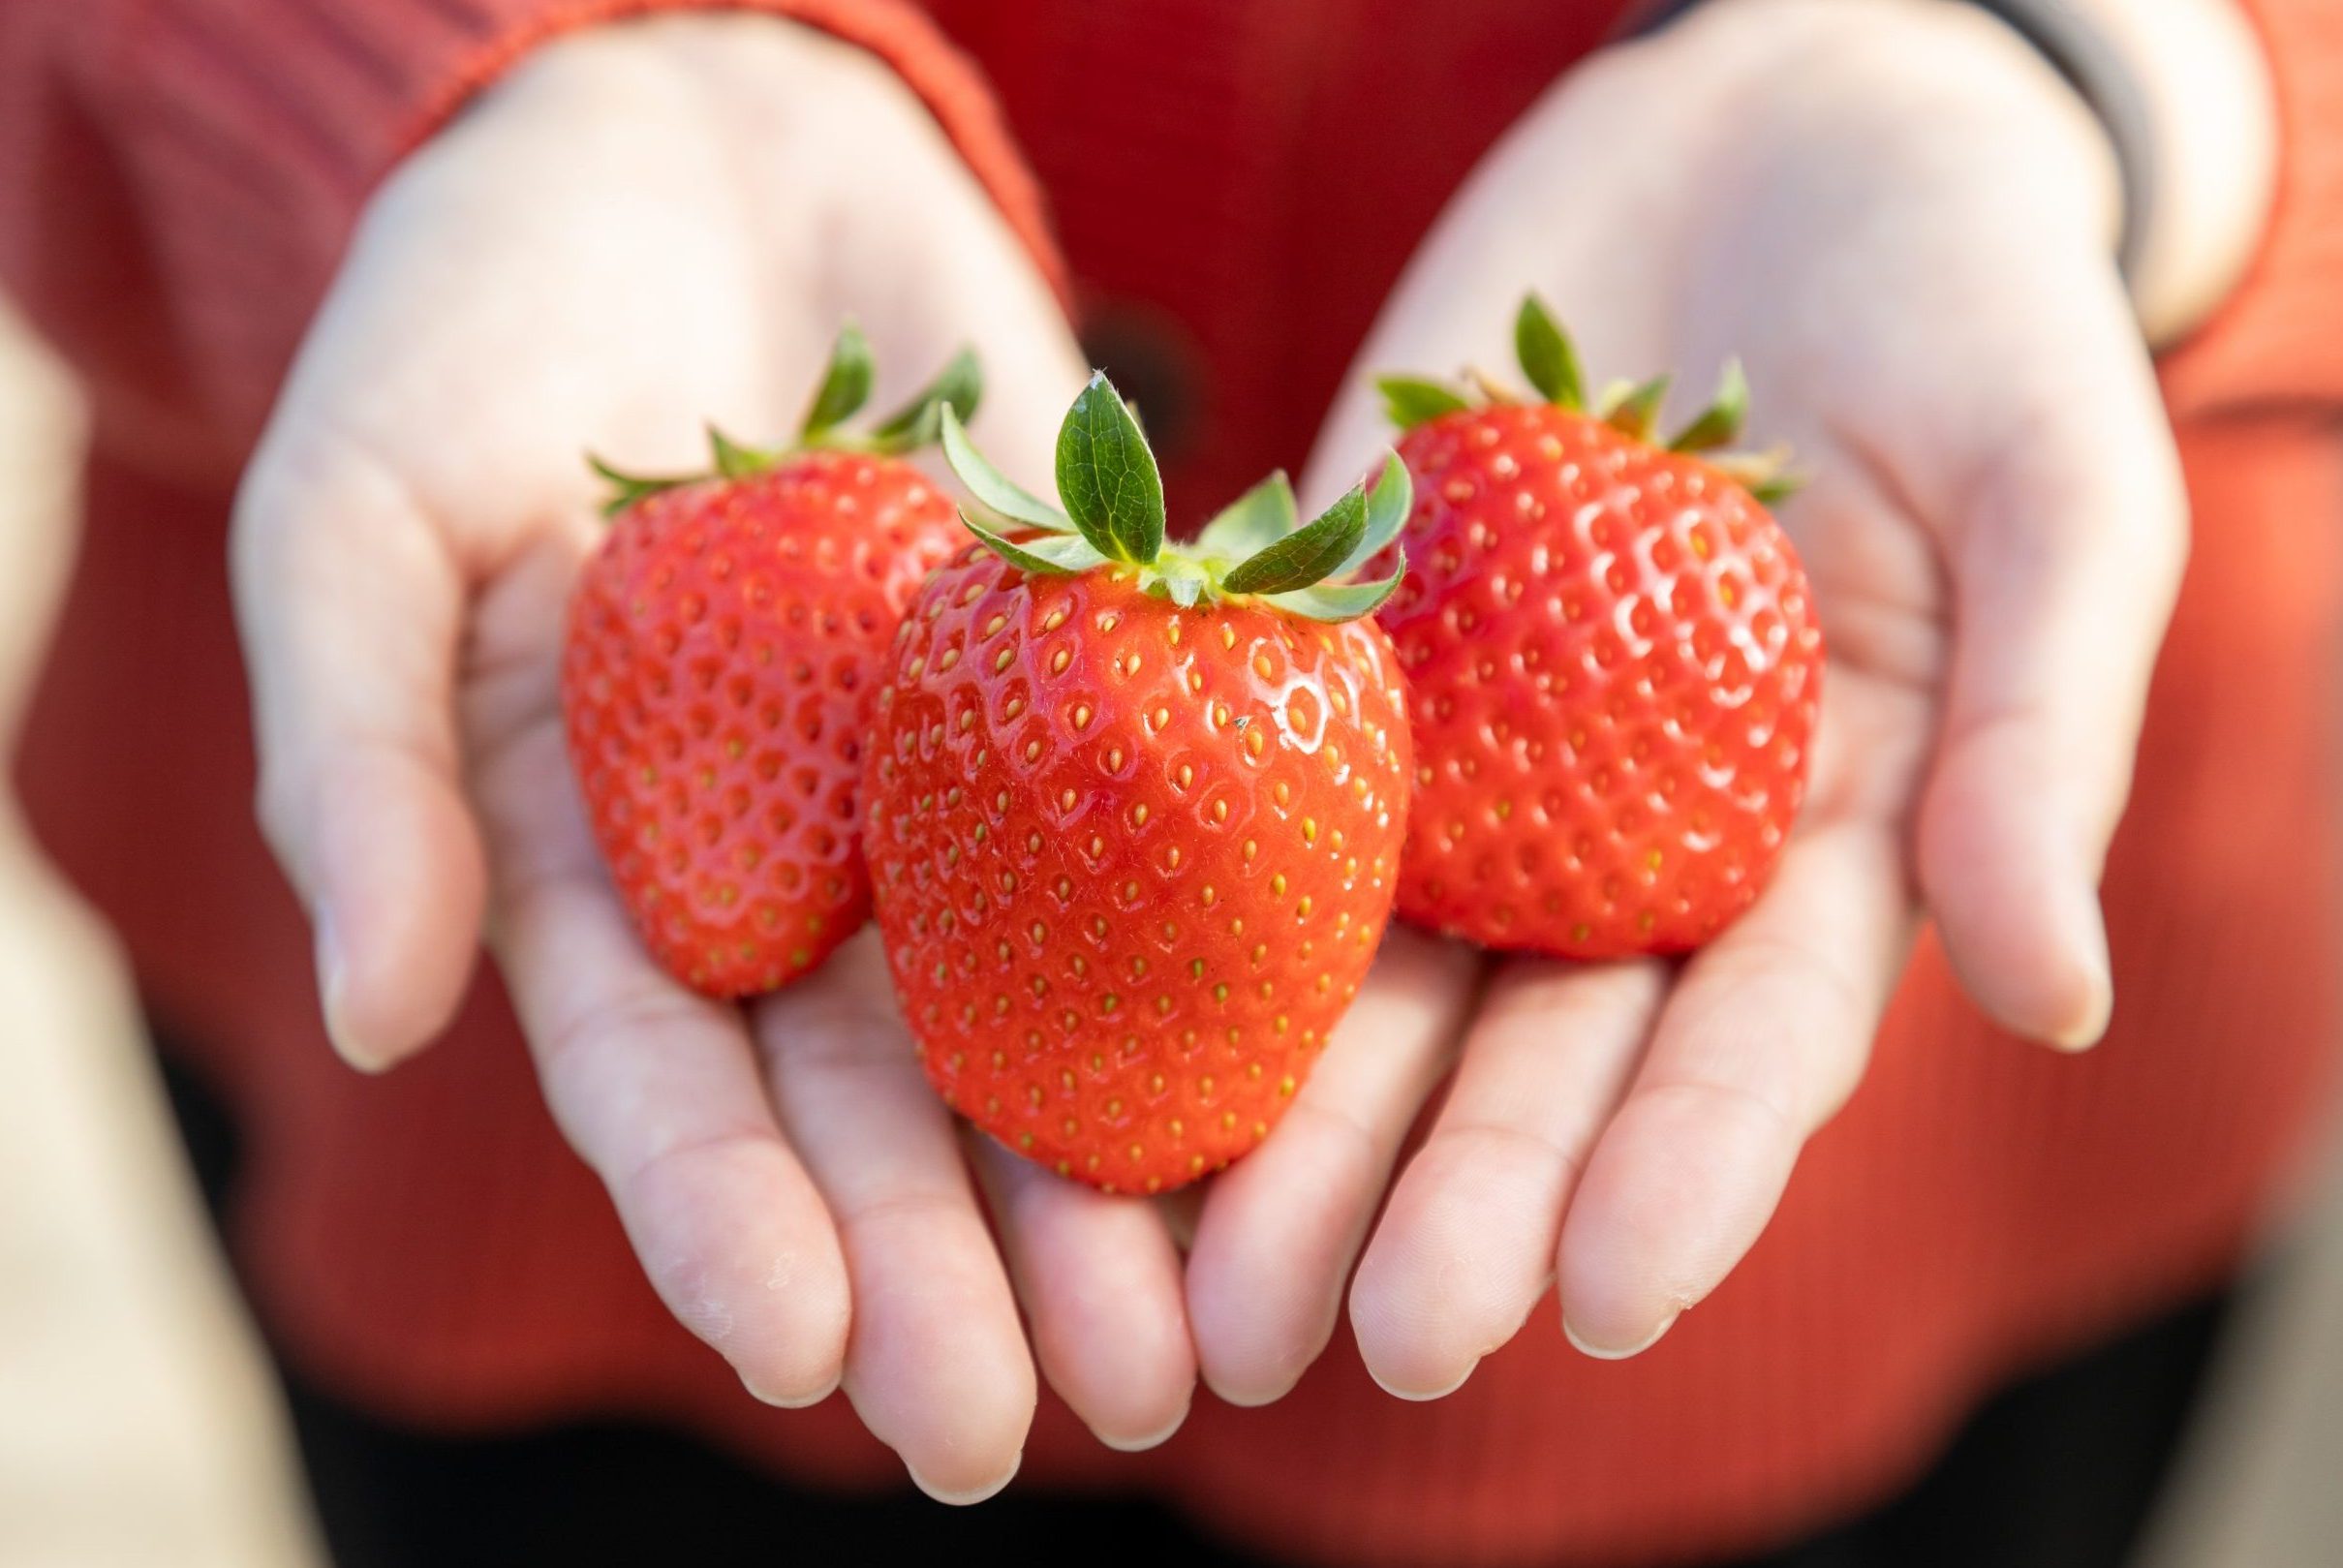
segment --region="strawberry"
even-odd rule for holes
[[[595,464],[616,486],[609,536],[582,571],[570,604],[563,665],[563,699],[570,753],[596,838],[622,899],[652,954],[677,980],[713,997],[740,997],[779,988],[810,970],[867,919],[868,882],[857,845],[855,795],[874,692],[902,611],[923,577],[962,538],[951,499],[900,455],[932,439],[942,409],[972,410],[979,389],[975,363],[966,353],[903,411],[863,438],[837,429],[867,398],[873,372],[867,344],[848,325],[793,448],[776,453],[743,447],[711,429],[715,475],[694,478],[636,478]]]
[[[1268,1134],[1356,992],[1388,919],[1403,839],[1410,760],[1402,686],[1388,640],[1369,617],[1397,582],[1340,583],[1395,536],[1405,514],[1406,477],[1393,459],[1372,502],[1356,487],[1303,528],[1281,474],[1241,498],[1190,546],[1165,544],[1161,483],[1144,436],[1101,376],[1072,405],[1057,449],[1063,513],[1005,480],[944,420],[946,457],[991,516],[921,591],[897,638],[865,769],[865,830],[877,910],[897,992],[931,1078],[947,1102],[1012,1150],[1105,1190],[1154,1192],[1178,1186],[1243,1154]]]
[[[1738,366],[1728,365],[1716,402],[1668,445],[1651,438],[1666,378],[1614,392],[1585,409],[1575,351],[1534,296],[1516,320],[1518,356],[1543,401],[1475,400],[1448,384],[1402,377],[1380,382],[1417,498],[1403,537],[1416,569],[1379,614],[1408,675],[1418,768],[1413,818],[1397,903],[1404,918],[1494,947],[1589,959],[1686,951],[1710,940],[1756,899],[1775,865],[1804,791],[1824,656],[1807,584],[1795,548],[1762,504],[1779,493],[1779,461],[1712,455],[1737,437],[1747,396]]]

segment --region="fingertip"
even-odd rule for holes
[[[1322,1315],[1310,1300],[1275,1294],[1261,1288],[1266,1266],[1244,1254],[1244,1244],[1252,1239],[1216,1236],[1212,1207],[1207,1208],[1204,1232],[1190,1256],[1187,1282],[1187,1309],[1200,1382],[1222,1402],[1244,1409],[1272,1404],[1291,1391],[1330,1338],[1341,1308],[1339,1297],[1329,1295]]]
[[[1178,1410],[1169,1421],[1153,1430],[1134,1437],[1123,1436],[1093,1427],[1094,1433],[1104,1446],[1122,1453],[1140,1453],[1159,1447],[1177,1433],[1185,1424],[1192,1407],[1192,1395],[1181,1400]]]
[[[1021,1414],[1009,1422],[998,1419],[1002,1412],[960,1411],[960,1420],[947,1422],[950,1429],[907,1433],[898,1431],[899,1422],[872,1421],[867,1399],[854,1399],[857,1410],[876,1436],[893,1446],[918,1489],[934,1499],[959,1507],[982,1501],[1004,1489],[1020,1469],[1033,1411],[1030,1396]],[[849,1399],[854,1399],[857,1385],[850,1371],[846,1386]],[[929,1413],[942,1419],[948,1413],[938,1409]],[[950,1391],[938,1391],[941,1398],[950,1398]]]
[[[1352,1281],[1346,1307],[1361,1360],[1371,1378],[1389,1395],[1414,1403],[1439,1399],[1461,1387],[1478,1365],[1479,1357],[1453,1343],[1458,1320],[1472,1305],[1451,1299],[1426,1302],[1421,1288],[1429,1279],[1434,1286],[1447,1282],[1448,1273],[1438,1260],[1392,1239],[1393,1217],[1387,1214],[1383,1228],[1368,1247]],[[1403,1179],[1403,1191],[1392,1200],[1395,1211],[1405,1201],[1407,1177]]]
[[[924,1280],[917,1261],[905,1256],[886,1269],[874,1269],[866,1258],[853,1275],[856,1324],[848,1354],[844,1387],[865,1428],[895,1450],[924,1492],[944,1502],[972,1503],[998,1491],[1014,1472],[1034,1417],[1038,1382],[1003,1282],[969,1287],[973,1259],[945,1260]]]
[[[778,1386],[767,1385],[749,1371],[743,1370],[740,1374],[744,1389],[760,1402],[782,1409],[797,1409],[808,1408],[822,1402],[838,1390],[840,1378],[834,1369],[825,1380],[800,1391],[793,1391],[786,1385]]]
[[[1021,1468],[1023,1454],[1021,1449],[1002,1473],[966,1486],[956,1486],[932,1480],[907,1460],[906,1469],[914,1485],[931,1499],[949,1506],[964,1507],[983,1502],[998,1494],[1011,1483]]]
[[[1649,1350],[1667,1335],[1681,1314],[1680,1310],[1672,1310],[1663,1315],[1651,1329],[1638,1339],[1619,1344],[1604,1343],[1583,1333],[1574,1325],[1566,1311],[1562,1318],[1562,1331],[1567,1341],[1577,1350],[1589,1358],[1605,1361],[1623,1361],[1640,1355]]]
[[[2097,886],[2100,858],[2067,817],[1974,767],[1950,769],[1931,788],[1921,821],[1920,869],[1923,890],[1949,963],[1963,989],[1997,1025],[2013,1033],[2070,1053],[2088,1049],[2104,1034],[2112,1015],[2112,988],[2109,941]]]
[[[449,1024],[471,984],[486,900],[486,866],[476,827],[467,805],[444,780],[367,779],[321,813],[320,889],[314,917],[321,1003],[328,1035],[341,1058],[364,1072],[383,1072],[421,1050]]]
[[[1947,899],[1937,917],[1947,955],[1962,986],[1995,1023],[2016,1035],[2072,1054],[2090,1049],[2105,1033],[2112,1012],[2112,985],[2107,935],[2095,889],[2081,875],[2051,878],[2030,878],[2036,885],[2014,890],[2007,909],[1974,907],[1974,902]]]
[[[1736,1268],[1768,1224],[1792,1173],[1801,1136],[1774,1107],[1747,1091],[1688,1083],[1644,1086],[1623,1107],[1595,1152],[1563,1228],[1556,1271],[1566,1334],[1573,1344],[1603,1359],[1621,1359],[1648,1350],[1686,1308],[1705,1298]]]
[[[1189,1260],[1187,1282],[1187,1311],[1200,1381],[1218,1399],[1234,1407],[1250,1408],[1273,1403],[1290,1392],[1329,1341],[1341,1312],[1339,1263],[1324,1268],[1318,1259],[1300,1256],[1275,1234],[1262,1236],[1215,1213],[1215,1206],[1226,1207],[1221,1194],[1215,1194]]]
[[[1431,1402],[1444,1398],[1462,1388],[1480,1365],[1475,1359],[1451,1380],[1436,1386],[1409,1385],[1385,1375],[1372,1360],[1368,1362],[1367,1368],[1371,1377],[1386,1394],[1407,1402]]]
[[[844,1265],[831,1249],[824,1249],[816,1262],[815,1277],[789,1286],[777,1285],[770,1274],[764,1283],[764,1296],[791,1295],[790,1310],[755,1348],[734,1347],[729,1353],[746,1390],[761,1402],[785,1409],[806,1408],[823,1402],[841,1388],[850,1323]]]
[[[1463,1386],[1483,1358],[1514,1337],[1551,1283],[1555,1252],[1572,1173],[1568,1162],[1539,1139],[1444,1125],[1428,1141],[1396,1184],[1351,1282],[1348,1306],[1353,1334],[1371,1376],[1389,1393],[1413,1401],[1439,1399]]]
[[[1289,1393],[1299,1381],[1299,1374],[1264,1373],[1255,1368],[1224,1374],[1216,1371],[1208,1365],[1200,1369],[1200,1381],[1222,1402],[1238,1408],[1260,1408],[1276,1402]]]
[[[2033,1031],[2043,1042],[2065,1054],[2080,1054],[2095,1047],[2104,1037],[2112,1021],[2113,999],[2112,982],[2102,937],[2096,963],[2086,957],[2077,966],[2061,1007],[2046,1016],[2042,1028]]]
[[[1184,1424],[1196,1385],[1195,1360],[1181,1290],[1180,1261],[1158,1208],[1143,1200],[1108,1196],[1058,1179],[978,1133],[967,1136],[1004,1246],[1039,1369],[1063,1400],[1106,1447],[1131,1452],[1159,1445]]]
[[[2094,875],[2078,862],[2057,883],[2056,907],[2049,913],[2049,938],[2060,953],[2063,972],[2029,1032],[2059,1050],[2072,1053],[2088,1049],[2103,1037],[2112,1013],[2112,981],[2107,929]]]
[[[1110,1353],[1117,1347],[1111,1339],[1079,1349],[1056,1343],[1044,1357],[1052,1386],[1104,1446],[1128,1453],[1160,1446],[1187,1422],[1198,1375],[1184,1318],[1177,1315],[1167,1331],[1151,1332],[1142,1322],[1120,1357]]]
[[[323,1020],[331,1047],[347,1065],[371,1075],[385,1070],[389,1063],[375,1056],[348,1024],[348,970],[335,918],[329,908],[324,908],[314,918],[314,960],[317,972]]]

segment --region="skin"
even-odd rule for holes
[[[1603,1355],[1638,1349],[1719,1282],[1765,1224],[1804,1138],[1847,1097],[1924,909],[1979,1002],[2018,1032],[2079,1047],[2102,1031],[2111,999],[2094,880],[2124,794],[2145,681],[2184,553],[2181,491],[2143,345],[2108,261],[2116,185],[2107,150],[2078,105],[2020,44],[1956,7],[1746,0],[1572,72],[1491,156],[1428,238],[1362,354],[1367,367],[1502,366],[1512,306],[1530,284],[1568,314],[1598,375],[1671,365],[1698,380],[1738,351],[1760,395],[1757,436],[1795,441],[1817,482],[1784,512],[1808,561],[1833,651],[1813,796],[1775,886],[1730,937],[1684,966],[1501,963],[1395,930],[1358,1004],[1275,1135],[1204,1191],[1155,1204],[1063,1184],[956,1128],[921,1078],[867,933],[808,982],[741,1011],[683,993],[642,954],[597,864],[561,751],[555,672],[562,603],[595,530],[581,446],[650,471],[695,461],[703,416],[746,436],[789,428],[843,312],[860,318],[879,353],[882,405],[971,339],[989,371],[978,440],[1029,486],[1046,482],[1050,436],[1084,373],[1056,303],[915,101],[864,56],[762,17],[630,24],[548,46],[397,172],[375,200],[244,484],[233,559],[262,752],[262,818],[315,918],[328,1024],[346,1058],[382,1070],[421,1049],[451,1016],[482,930],[520,1012],[553,1115],[610,1194],[662,1298],[766,1400],[804,1404],[838,1387],[931,1494],[971,1502],[1013,1476],[1041,1375],[1106,1443],[1147,1448],[1178,1428],[1198,1379],[1240,1404],[1279,1398],[1327,1344],[1344,1303],[1376,1378],[1407,1398],[1443,1394],[1520,1329],[1556,1280],[1572,1337]],[[1324,499],[1362,471],[1383,438],[1363,397],[1333,411],[1309,486]],[[1454,1070],[1429,1138],[1393,1180],[1403,1143]]]
[[[1395,1184],[1350,1291],[1350,1316],[1370,1370],[1392,1392],[1423,1399],[1454,1389],[1557,1286],[1566,1332],[1591,1355],[1632,1355],[1716,1286],[1766,1225],[1804,1140],[1853,1092],[1920,917],[1930,918],[1974,1001],[2014,1032],[2074,1050],[2099,1038],[2112,1003],[2096,878],[2126,795],[2144,692],[2185,555],[2184,496],[2143,341],[2109,258],[2115,214],[2114,169],[2098,129],[2025,46],[1970,8],[1775,2],[1709,8],[1668,35],[1609,53],[1561,84],[1489,157],[1410,266],[1361,355],[1366,366],[1503,365],[1507,304],[1531,282],[1576,324],[1597,377],[1674,366],[1687,381],[1670,417],[1684,418],[1725,354],[1742,355],[1756,392],[1754,443],[1789,440],[1813,482],[1780,512],[1810,571],[1830,654],[1811,795],[1773,886],[1743,920],[1687,964],[1585,967],[1530,960],[1495,965],[1429,1139]],[[1365,397],[1349,395],[1331,417],[1312,477],[1322,487],[1356,470],[1377,438]]]

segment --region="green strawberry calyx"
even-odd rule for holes
[[[590,454],[589,466],[612,487],[602,510],[613,516],[650,495],[711,478],[741,479],[766,473],[795,455],[812,449],[901,456],[936,443],[947,413],[971,417],[982,394],[980,366],[971,349],[961,349],[926,386],[872,429],[858,434],[840,428],[867,404],[875,379],[875,361],[866,336],[850,319],[841,325],[823,377],[800,423],[795,441],[786,447],[763,448],[737,442],[711,424],[707,429],[711,454],[711,470],[698,474],[659,476],[630,475]]]
[[[1143,589],[1183,606],[1251,598],[1306,619],[1333,623],[1370,615],[1389,597],[1405,571],[1403,552],[1389,577],[1355,581],[1357,571],[1394,542],[1411,508],[1412,482],[1396,454],[1388,453],[1372,486],[1356,484],[1311,521],[1302,524],[1293,491],[1283,472],[1275,473],[1217,515],[1189,544],[1165,539],[1165,506],[1159,471],[1137,418],[1100,371],[1075,399],[1061,427],[1054,459],[1060,505],[1042,501],[1005,477],[971,445],[958,410],[947,408],[940,416],[940,443],[947,461],[976,503],[961,512],[967,528],[992,551],[1028,572],[1061,575],[1102,569],[1132,576]]]
[[[1590,400],[1577,349],[1554,313],[1535,292],[1525,295],[1515,321],[1515,353],[1523,374],[1544,402],[1571,412],[1588,414],[1631,440],[1650,444],[1672,381],[1665,373],[1640,383],[1613,382]],[[1671,451],[1701,455],[1704,462],[1743,485],[1759,502],[1770,505],[1790,495],[1802,481],[1789,468],[1789,452],[1782,446],[1756,453],[1729,450],[1742,434],[1750,393],[1739,359],[1727,358],[1711,403],[1664,445]],[[1513,391],[1477,373],[1468,373],[1463,384],[1414,375],[1384,375],[1374,380],[1388,417],[1403,432],[1462,410],[1522,401]]]

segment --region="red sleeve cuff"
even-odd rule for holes
[[[2165,384],[2174,411],[2183,415],[2261,404],[2343,404],[2343,7],[2330,0],[2246,0],[2246,8],[2262,36],[2276,84],[2281,140],[2278,195],[2264,244],[2245,280],[2212,320],[2165,358]]]

